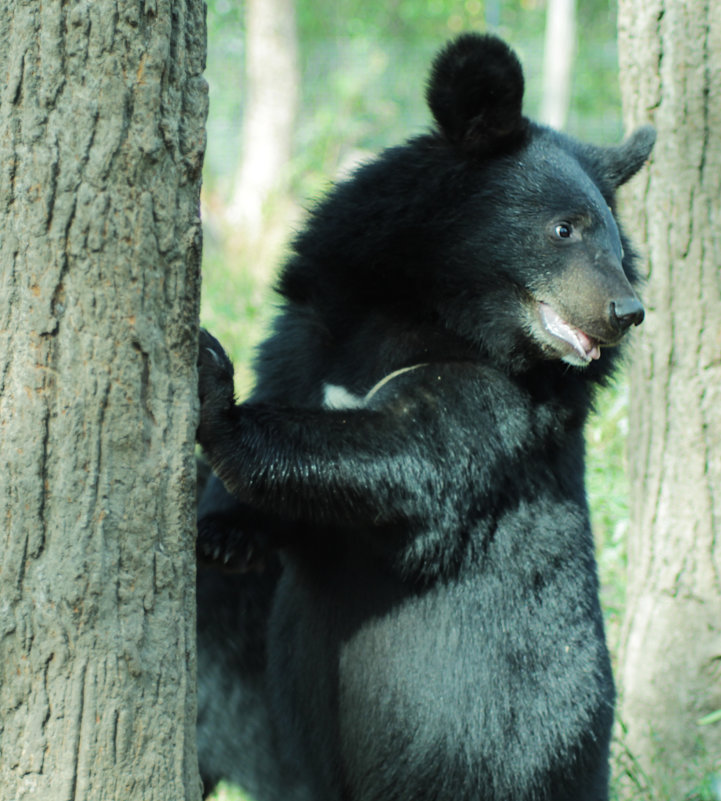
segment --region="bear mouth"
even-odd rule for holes
[[[538,301],[538,308],[542,324],[546,332],[557,341],[563,342],[565,346],[563,350],[568,354],[563,359],[573,363],[577,363],[576,358],[584,365],[601,358],[600,341],[592,337],[587,333],[564,320],[553,307],[542,301]]]

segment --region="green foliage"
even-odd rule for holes
[[[546,4],[538,0],[502,3],[497,0],[394,0],[379,5],[353,0],[297,0],[297,24],[300,48],[302,100],[292,169],[295,195],[305,204],[356,154],[375,151],[425,128],[430,122],[423,98],[425,77],[431,56],[445,40],[462,30],[485,30],[493,6],[498,4],[498,32],[517,48],[524,64],[528,84],[527,112],[534,116],[539,106]],[[208,11],[209,49],[207,75],[210,87],[209,141],[205,175],[206,188],[228,194],[239,156],[242,116],[244,31],[241,4],[225,0],[210,0]],[[586,0],[579,4],[577,53],[569,131],[600,142],[616,141],[621,133],[615,42],[615,8],[611,0]]]
[[[235,365],[236,394],[239,399],[245,397],[253,387],[252,362],[254,348],[266,333],[274,312],[273,295],[266,278],[248,269],[236,270],[236,254],[220,242],[206,237],[203,261],[203,290],[201,298],[201,321],[225,346]]]
[[[379,34],[386,38],[409,39],[430,38],[466,29],[482,26],[484,19],[484,7],[481,0],[408,0],[388,0],[384,3],[368,3],[363,0],[301,0],[297,4],[300,35],[301,40],[328,39],[339,37],[377,38]]]

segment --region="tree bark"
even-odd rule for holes
[[[194,439],[197,412],[195,371],[201,236],[198,210],[207,96],[203,73],[205,50],[204,4],[199,0],[96,1],[71,3],[0,0],[0,370],[0,516],[4,543],[0,563],[0,800],[79,801],[198,799],[200,793],[195,752]]]
[[[651,121],[659,135],[650,167],[627,195],[627,218],[635,222],[636,240],[646,239],[648,282],[645,292],[648,318],[637,334],[630,372],[631,390],[629,450],[632,525],[628,545],[628,593],[620,656],[621,723],[627,728],[621,740],[628,795],[639,790],[631,785],[648,785],[655,798],[681,798],[710,772],[721,769],[721,722],[699,725],[699,720],[721,708],[721,373],[721,136],[721,5],[712,0],[621,0],[619,7],[619,43],[626,128]]]
[[[227,221],[241,228],[246,238],[255,238],[260,233],[264,207],[273,196],[287,188],[295,122],[299,101],[300,83],[295,12],[295,0],[246,0],[246,45],[245,64],[247,101],[244,114],[241,158],[231,202],[227,212]]]

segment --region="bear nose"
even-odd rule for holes
[[[612,323],[619,331],[624,332],[632,325],[638,326],[643,322],[645,314],[644,308],[640,301],[635,297],[629,297],[618,300],[611,301],[610,306],[610,318]]]

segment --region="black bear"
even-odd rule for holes
[[[212,678],[217,733],[201,707],[201,765],[206,779],[236,773],[232,759],[263,766],[271,797],[304,797],[322,801],[600,801],[608,798],[608,755],[614,700],[584,483],[584,426],[595,388],[612,373],[623,334],[643,320],[632,251],[615,218],[615,190],[641,168],[653,146],[654,132],[644,127],[616,148],[591,146],[531,121],[522,114],[523,74],[509,46],[491,35],[465,34],[440,51],[432,68],[426,96],[436,124],[430,132],[386,151],[338,186],[314,210],[279,278],[280,309],[273,332],[258,352],[256,389],[247,403],[234,404],[232,366],[217,341],[202,333],[199,360],[201,415],[198,438],[219,481],[211,479],[199,515],[199,550],[205,557],[247,572],[236,574],[200,573],[200,664],[224,676]],[[233,693],[252,701],[230,726],[218,711],[238,708]],[[251,737],[239,733],[250,720],[258,729]]]

